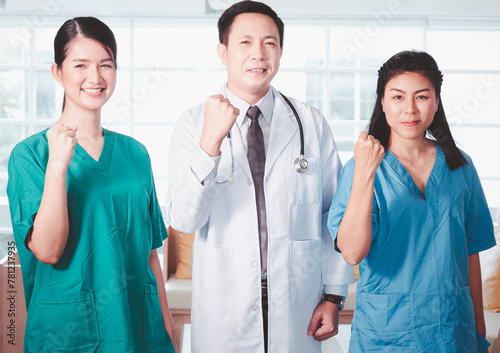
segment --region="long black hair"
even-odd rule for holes
[[[73,40],[78,36],[88,38],[99,42],[111,57],[113,61],[115,68],[117,67],[117,44],[113,33],[107,25],[95,17],[75,17],[75,18],[67,20],[59,29],[54,40],[54,61],[60,69],[61,68],[64,60],[66,59],[68,47]],[[63,101],[63,111],[65,104],[65,98]]]
[[[382,99],[384,96],[386,84],[393,78],[405,72],[415,72],[424,76],[430,80],[435,90],[438,101],[438,109],[431,124],[427,130],[427,134],[436,141],[443,151],[449,169],[454,170],[468,164],[465,158],[454,142],[445,114],[440,94],[443,76],[437,65],[436,61],[428,53],[419,51],[403,51],[394,55],[385,63],[381,67],[378,72],[377,91],[376,89],[377,96],[375,106],[370,120],[368,133],[380,141],[381,145],[387,150],[390,138],[391,129],[387,122],[386,117],[382,105]]]

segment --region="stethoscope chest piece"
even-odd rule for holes
[[[307,171],[308,167],[308,163],[306,159],[301,155],[299,158],[295,159],[294,164],[295,170],[299,173],[303,173]]]

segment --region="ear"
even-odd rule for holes
[[[280,60],[283,54],[284,46],[281,46],[280,51]]]
[[[385,113],[384,102],[384,97],[381,98],[382,111]]]
[[[227,57],[227,46],[222,43],[218,43],[217,48],[217,52],[222,64],[222,65],[226,65]]]
[[[51,70],[52,74],[55,79],[61,86],[63,85],[62,74],[61,68],[55,63],[53,65],[52,63]]]

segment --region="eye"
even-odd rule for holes
[[[75,68],[85,68],[85,65],[81,64],[77,65],[76,64]]]
[[[392,97],[394,98],[392,99],[397,100],[401,100],[404,98],[400,95],[397,95]]]
[[[250,43],[250,41],[244,40],[246,41],[241,41],[240,44],[247,45],[251,44]]]
[[[417,96],[417,99],[424,99],[425,100],[429,98],[430,97],[423,95],[419,95],[421,96]]]
[[[114,68],[113,67],[113,65],[108,64],[104,64],[100,66],[103,68],[110,69]]]
[[[265,45],[268,46],[275,47],[276,45],[276,43],[274,42],[266,42]]]

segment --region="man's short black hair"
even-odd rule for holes
[[[218,21],[219,42],[227,46],[231,26],[236,16],[245,13],[259,13],[271,17],[275,23],[278,29],[280,38],[280,47],[283,47],[284,31],[284,24],[275,11],[265,4],[260,2],[248,0],[245,0],[234,4],[224,11]]]

